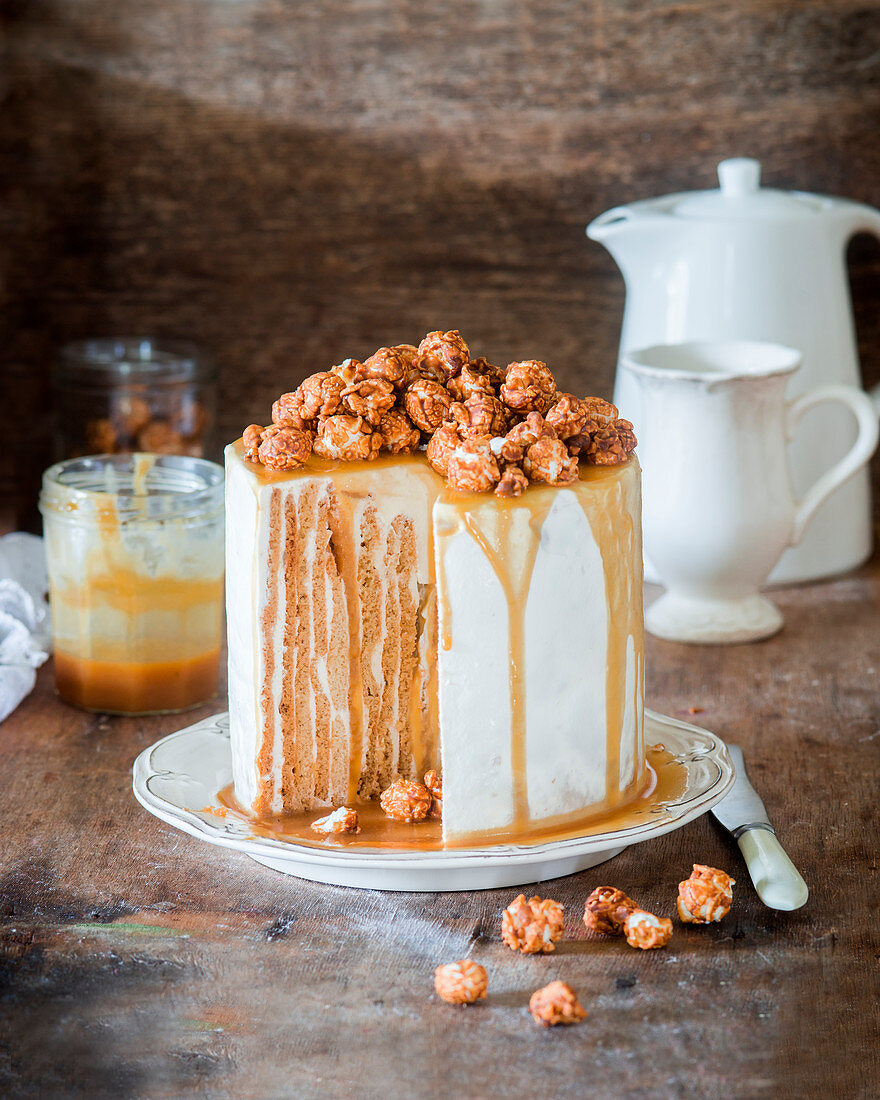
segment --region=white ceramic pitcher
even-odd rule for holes
[[[679,193],[620,205],[594,219],[586,233],[609,249],[624,275],[627,289],[620,352],[656,344],[700,340],[766,340],[802,349],[803,365],[790,382],[790,398],[826,382],[859,386],[859,368],[845,260],[846,242],[855,232],[867,231],[880,236],[880,212],[865,205],[834,197],[761,187],[759,162],[748,158],[733,158],[718,164],[719,189]],[[862,563],[871,551],[870,483],[864,470],[826,499],[801,544],[784,552],[770,582],[802,581],[838,573]],[[856,436],[846,411],[835,408],[810,416],[790,455],[795,494],[802,495],[818,476],[849,449]],[[623,416],[640,426],[638,391],[619,370],[614,399]],[[653,573],[653,562],[646,558],[646,574]]]
[[[620,366],[639,396],[638,452],[643,469],[643,526],[645,549],[667,591],[646,612],[646,627],[655,635],[677,641],[708,643],[744,642],[770,636],[782,627],[782,615],[759,591],[785,548],[797,544],[820,504],[869,460],[878,442],[878,417],[871,399],[856,387],[834,385],[815,388],[787,404],[784,389],[802,361],[799,352],[779,344],[723,341],[660,345],[623,355]],[[794,498],[789,473],[788,446],[803,415],[814,406],[841,403],[856,417],[857,437],[848,452],[819,477],[798,501]]]

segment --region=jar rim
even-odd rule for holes
[[[157,455],[141,452],[130,454],[102,454],[70,459],[55,464],[44,471],[39,511],[77,520],[79,509],[83,520],[89,522],[100,506],[112,499],[119,522],[155,522],[170,519],[207,519],[223,512],[225,475],[222,467],[206,459],[177,455]]]
[[[216,368],[199,348],[187,341],[167,340],[147,335],[86,338],[68,343],[59,350],[55,368],[56,379],[60,381],[76,380],[82,383],[147,383],[151,385],[189,381],[207,381],[216,378]]]

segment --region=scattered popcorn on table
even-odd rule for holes
[[[532,994],[529,1003],[529,1010],[536,1021],[545,1027],[577,1023],[586,1017],[587,1013],[578,1001],[576,993],[567,983],[557,980]]]
[[[555,943],[561,939],[563,931],[563,905],[549,899],[544,900],[536,895],[527,901],[522,893],[502,913],[502,941],[513,950],[519,950],[526,954],[551,952],[555,950]]]
[[[610,887],[597,887],[586,899],[583,921],[586,927],[591,931],[606,935],[624,935],[624,923],[628,914],[638,907],[628,896],[618,889]]]
[[[487,995],[488,978],[486,969],[468,958],[436,967],[434,974],[434,983],[437,994],[446,1002],[452,1004],[471,1004],[480,999],[485,999]]]
[[[628,945],[642,949],[649,949],[663,947],[668,943],[672,934],[672,921],[668,918],[662,918],[641,909],[635,909],[627,915],[624,925],[624,931]]]
[[[718,869],[703,865],[694,864],[690,878],[680,883],[677,904],[679,916],[683,922],[703,924],[721,920],[729,912],[732,901],[732,886],[736,882],[724,872]]]

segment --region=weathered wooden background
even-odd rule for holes
[[[0,118],[2,365],[15,432],[3,432],[0,493],[20,506],[31,504],[36,477],[48,457],[48,367],[57,346],[72,337],[134,332],[194,338],[216,357],[222,371],[222,437],[264,414],[274,394],[347,354],[363,355],[382,343],[414,339],[433,327],[460,327],[473,346],[494,359],[539,355],[570,385],[601,391],[611,387],[624,287],[610,256],[582,235],[586,221],[614,203],[680,188],[713,186],[716,160],[728,155],[758,155],[770,184],[844,194],[880,206],[880,5],[874,0],[553,0],[317,0],[7,0]],[[880,378],[880,245],[865,238],[852,246],[852,280],[866,376]]]

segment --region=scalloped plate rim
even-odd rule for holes
[[[170,774],[168,769],[156,770],[151,760],[155,752],[201,735],[219,735],[228,740],[228,713],[222,712],[163,737],[141,752],[133,764],[133,793],[140,804],[157,818],[196,838],[221,847],[231,848],[256,858],[287,859],[300,865],[397,869],[402,872],[410,868],[448,870],[466,867],[536,863],[628,846],[672,832],[705,813],[727,793],[734,781],[734,767],[722,739],[705,729],[645,708],[646,741],[662,739],[662,729],[678,731],[677,741],[688,741],[675,755],[713,762],[717,773],[711,783],[695,789],[689,782],[682,797],[664,807],[657,818],[621,830],[532,845],[501,845],[420,852],[410,850],[318,848],[290,841],[231,834],[206,819],[214,816],[195,812],[150,789],[150,780]],[[650,726],[661,727],[649,736]]]

